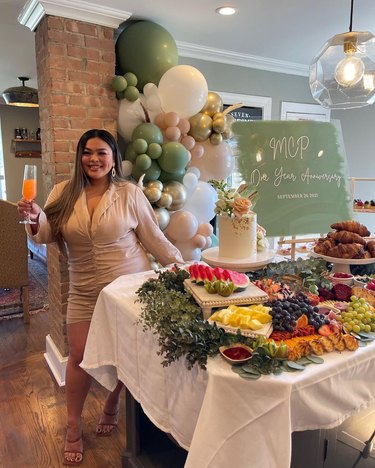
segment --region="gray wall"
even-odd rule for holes
[[[219,90],[224,92],[263,96],[272,98],[272,120],[280,120],[281,102],[285,101],[312,104],[318,104],[312,98],[307,77],[268,72],[236,66],[180,57],[179,63],[194,66],[204,74],[210,91]],[[331,119],[340,120],[348,163],[349,177],[375,178],[375,105],[358,109],[336,110],[331,110]],[[375,182],[358,182],[356,186],[355,198],[366,200],[375,199]],[[355,218],[367,225],[371,231],[375,233],[375,213],[356,215]]]

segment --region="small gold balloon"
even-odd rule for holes
[[[196,141],[205,141],[210,135],[212,131],[212,120],[210,116],[202,113],[198,113],[189,119],[190,124],[190,128],[189,135],[193,136]]]
[[[212,145],[219,145],[223,140],[222,134],[218,133],[212,133],[210,137],[210,141]]]
[[[226,126],[226,120],[225,116],[221,116],[223,117],[215,117],[213,121],[213,130],[217,133],[221,133],[225,130]]]
[[[162,191],[155,187],[146,187],[144,191],[144,193],[147,198],[150,202],[151,204],[156,202],[160,199]]]
[[[167,209],[170,211],[175,211],[181,209],[185,205],[187,198],[187,193],[185,188],[183,184],[177,181],[171,181],[164,184],[164,193],[167,193],[171,195],[173,200],[171,206]]]
[[[163,189],[163,183],[159,180],[151,180],[153,181],[149,181],[146,185],[147,188],[156,188],[160,190],[161,192]]]
[[[208,92],[207,100],[205,105],[201,111],[203,113],[208,115],[212,117],[215,113],[222,112],[223,108],[223,103],[222,99],[220,95],[214,92]]]
[[[162,192],[160,199],[156,202],[157,206],[161,208],[167,208],[167,209],[172,205],[173,199],[171,194],[170,193]]]

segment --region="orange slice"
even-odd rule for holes
[[[304,327],[308,325],[308,317],[304,314],[303,314],[297,319],[296,324],[296,328],[300,328]]]

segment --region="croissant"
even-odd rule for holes
[[[332,257],[338,258],[349,259],[363,258],[364,252],[364,246],[361,244],[354,243],[350,244],[339,244],[336,246],[329,249],[326,255]]]
[[[356,221],[352,220],[347,220],[349,221],[346,221],[335,223],[331,225],[331,228],[339,231],[344,230],[356,233],[363,237],[365,237],[370,236],[370,232],[367,228],[367,227],[360,223]]]
[[[344,230],[339,230],[341,231],[333,232],[329,232],[327,235],[328,237],[333,239],[339,243],[345,243],[343,244],[352,243],[356,243],[364,245],[366,245],[366,243],[365,239],[358,234],[357,233]]]
[[[319,254],[326,255],[327,255],[328,250],[335,246],[335,242],[334,239],[328,238],[320,238],[314,248],[314,252]]]
[[[370,240],[372,241],[368,241],[366,245],[367,249],[369,252],[372,258],[375,258],[375,240]]]

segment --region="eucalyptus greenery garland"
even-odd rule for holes
[[[153,278],[145,282],[136,293],[138,297],[137,302],[142,303],[142,311],[140,315],[140,321],[143,326],[143,330],[152,330],[154,334],[158,336],[159,353],[163,358],[162,365],[167,366],[184,356],[190,370],[196,363],[205,370],[208,357],[213,356],[219,352],[219,347],[235,341],[247,341],[240,335],[229,335],[222,329],[203,320],[201,309],[196,303],[190,293],[184,291],[183,281],[190,276],[186,271],[175,266],[175,271],[162,271],[158,273],[158,279]]]

